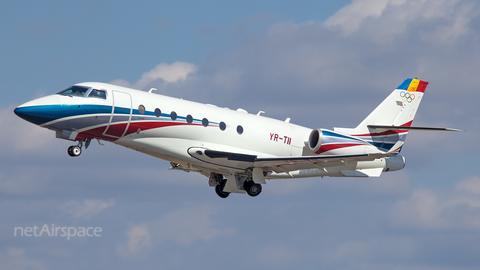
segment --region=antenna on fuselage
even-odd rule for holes
[[[154,88],[151,88],[148,92],[148,93],[152,93],[152,91],[156,91],[158,89]]]

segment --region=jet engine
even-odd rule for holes
[[[311,151],[315,152],[316,154],[319,150],[322,144],[323,137],[322,130],[320,129],[315,129],[313,130],[312,130],[309,136],[308,144]]]
[[[405,166],[405,158],[402,156],[398,154],[397,155],[390,157],[386,158],[385,160],[386,162],[384,171],[386,172],[389,171],[395,171],[403,169]]]

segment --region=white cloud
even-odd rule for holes
[[[243,107],[249,111],[267,110],[266,116],[281,118],[291,117],[293,122],[312,127],[355,126],[392,90],[406,78],[417,77],[431,82],[424,104],[421,109],[421,114],[429,113],[428,123],[442,122],[447,126],[459,126],[452,123],[479,113],[466,94],[473,92],[478,83],[474,72],[480,60],[478,41],[480,35],[475,31],[480,8],[473,1],[443,0],[357,0],[346,6],[324,22],[309,21],[302,23],[283,22],[275,24],[266,31],[246,39],[229,51],[214,55],[201,66],[185,63],[168,65],[163,63],[144,74],[134,87],[145,89],[156,87],[165,94],[197,101],[235,108]],[[171,76],[179,80],[167,79],[169,72],[182,75]],[[129,85],[125,80],[117,80],[118,84]],[[435,94],[442,97],[434,103]],[[452,110],[443,110],[447,105]],[[455,97],[450,96],[454,88]],[[340,109],[342,113],[331,113]],[[176,82],[169,84],[165,79]]]
[[[126,233],[127,238],[127,242],[118,246],[117,247],[117,253],[123,257],[128,257],[137,255],[141,253],[146,252],[152,248],[152,237],[149,231],[149,227],[145,224],[138,224],[131,227]]]
[[[109,201],[86,199],[82,203],[77,201],[73,201],[65,203],[60,206],[60,210],[61,210],[69,214],[74,218],[89,219],[94,215],[99,213],[105,209],[111,207],[115,205],[115,201],[111,199]]]
[[[148,72],[143,73],[142,77],[138,81],[132,85],[128,82],[122,79],[118,79],[111,82],[110,83],[128,87],[131,87],[139,89],[143,89],[151,86],[155,83],[161,86],[164,84],[181,82],[186,80],[190,76],[197,71],[197,66],[191,63],[177,61],[171,64],[161,63]]]
[[[229,230],[216,228],[215,223],[212,218],[216,211],[210,206],[185,208],[166,214],[160,221],[155,224],[155,227],[159,229],[157,232],[157,236],[163,241],[173,240],[175,242],[183,246],[187,246],[196,241],[202,240],[203,241],[210,241],[229,232]]]
[[[127,233],[127,242],[120,245],[117,248],[118,253],[123,257],[135,256],[141,252],[145,252],[165,242],[173,242],[184,247],[191,245],[198,241],[203,241],[208,242],[222,236],[231,234],[233,230],[227,229],[218,229],[212,218],[215,212],[213,208],[209,206],[199,206],[179,209],[166,214],[159,220],[154,222],[139,224],[131,227]]]
[[[10,106],[0,110],[0,131],[0,146],[2,151],[14,154],[28,155],[45,153],[44,152],[51,148],[55,140],[55,133],[52,131],[45,128],[41,128],[22,119],[16,116],[13,111],[16,107]]]
[[[340,26],[345,32],[350,33],[358,30],[362,21],[367,18],[372,17],[376,18],[380,17],[387,6],[391,2],[404,2],[406,1],[376,0],[353,0],[351,4],[344,7],[338,11],[332,16],[325,21],[325,25],[328,27]]]
[[[148,72],[144,73],[141,78],[136,84],[137,86],[141,88],[158,79],[162,79],[166,82],[170,83],[174,83],[178,81],[182,81],[186,79],[188,75],[196,71],[196,67],[195,64],[177,61],[169,65],[165,63],[161,63],[154,68]]]
[[[327,19],[323,24],[330,29],[340,29],[344,35],[348,35],[359,32],[378,41],[395,39],[397,40],[408,31],[413,30],[412,27],[417,27],[417,32],[430,38],[435,37],[437,41],[448,41],[453,38],[456,38],[468,32],[471,19],[479,14],[469,1],[451,0],[354,0],[351,4],[346,6]]]
[[[472,176],[472,177],[458,183],[455,187],[456,192],[463,193],[467,193],[471,194],[480,195],[480,177],[476,176]]]
[[[454,190],[449,194],[443,194],[426,188],[414,190],[409,198],[397,202],[391,210],[390,215],[391,224],[396,228],[400,228],[428,230],[432,229],[445,230],[451,229],[460,230],[480,230],[480,177],[474,176],[462,181],[458,182]]]

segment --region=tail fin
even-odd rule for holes
[[[417,79],[407,79],[398,87],[374,110],[354,129],[346,128],[334,128],[334,131],[361,138],[369,142],[380,149],[387,152],[399,152],[403,145],[408,132],[407,126],[410,128],[428,83]]]

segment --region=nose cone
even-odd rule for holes
[[[42,123],[41,119],[35,114],[37,106],[29,106],[27,107],[17,107],[14,111],[15,114],[21,118],[25,120],[38,125]]]
[[[14,113],[21,118],[27,121],[35,124],[40,125],[58,118],[58,106],[60,106],[59,98],[55,96],[49,96],[33,100],[21,105],[14,110]]]

